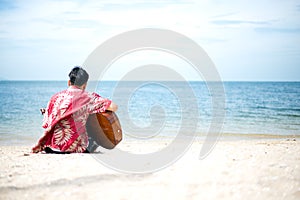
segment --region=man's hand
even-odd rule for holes
[[[41,108],[40,111],[43,116],[46,111],[45,108]]]

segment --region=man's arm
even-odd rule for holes
[[[110,106],[107,108],[107,110],[115,112],[117,111],[118,107],[114,102],[111,102]]]

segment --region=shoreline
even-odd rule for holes
[[[276,134],[272,133],[268,134],[264,133],[263,134],[257,133],[222,133],[219,138],[218,141],[226,140],[241,140],[248,139],[252,140],[261,139],[274,139],[285,140],[283,139],[290,140],[300,140],[300,132],[297,136],[297,134],[292,135]],[[37,141],[40,137],[37,137],[33,139],[27,136],[26,137],[22,136],[20,137],[24,137],[20,139],[14,138],[9,138],[1,139],[0,137],[0,146],[33,146]],[[172,136],[157,136],[154,138],[148,138],[151,140],[159,140],[157,141],[163,140],[167,140],[174,139],[174,137]],[[196,140],[204,141],[206,137],[206,134],[202,133],[197,133],[195,137]],[[125,136],[123,140],[132,141],[145,141],[148,139],[139,139],[127,137]]]
[[[203,141],[195,141],[185,155],[173,164],[157,172],[144,174],[126,174],[115,171],[101,164],[89,154],[67,154],[63,155],[51,154],[30,154],[25,156],[30,146],[0,146],[1,161],[0,172],[0,187],[1,199],[55,199],[59,198],[86,199],[97,199],[105,197],[107,199],[242,199],[300,199],[300,141],[296,139],[296,141],[283,139],[276,140],[272,139],[255,139],[257,140],[218,141],[211,153],[204,160],[199,160],[199,154]],[[120,147],[134,152],[141,153],[148,149],[153,150],[165,145],[163,141],[159,143],[139,144],[126,141],[120,144]]]

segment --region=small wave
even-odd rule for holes
[[[264,109],[268,110],[281,111],[293,111],[300,112],[300,108],[292,108],[276,107],[261,106],[258,106],[254,107],[251,108],[255,109]]]
[[[300,115],[294,114],[279,114],[277,115],[287,117],[296,118],[300,118]]]

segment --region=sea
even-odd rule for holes
[[[218,125],[221,137],[231,136],[246,137],[300,137],[300,82],[221,82],[223,90],[217,91],[222,93],[221,102],[218,94],[212,94],[212,90],[206,82],[180,82],[176,81],[154,82],[125,81],[121,82],[113,81],[97,81],[89,83],[88,91],[97,93],[104,97],[112,99],[119,107],[117,113],[123,129],[124,140],[175,137],[180,130],[187,133],[194,132],[197,137],[206,137],[213,123]],[[0,145],[33,145],[44,132],[41,126],[43,117],[40,112],[40,108],[45,108],[52,95],[67,88],[67,81],[0,81]]]

